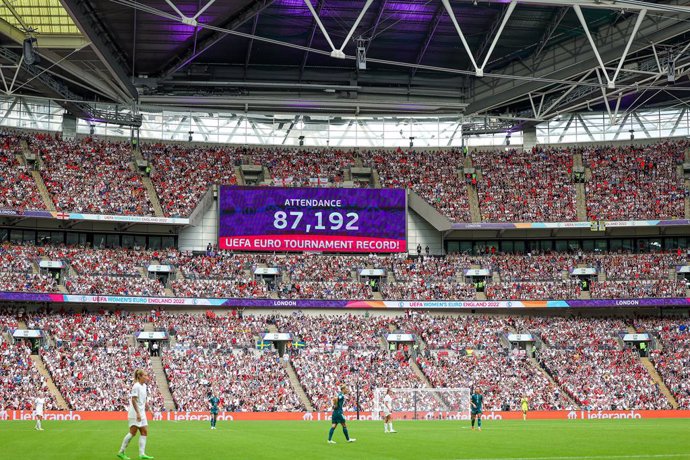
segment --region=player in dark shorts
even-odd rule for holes
[[[211,421],[210,419],[211,425],[211,429],[214,430],[216,429],[217,415],[219,411],[218,405],[220,401],[218,397],[214,396],[212,392],[209,392],[209,398],[208,400],[210,405]]]
[[[341,424],[347,442],[355,442],[357,439],[350,438],[343,413],[344,402],[345,398],[349,391],[346,385],[342,385],[340,389],[341,390],[336,397],[332,399],[333,404],[332,425],[329,432],[328,443],[331,444],[337,443],[331,439],[338,424]]]
[[[471,396],[471,420],[472,430],[474,430],[475,420],[476,418],[478,426],[478,430],[481,431],[482,421],[482,414],[483,396],[480,391],[480,390],[477,386],[474,392]]]

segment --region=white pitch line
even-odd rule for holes
[[[471,459],[460,458],[455,460],[577,460],[600,459],[632,459],[645,458],[643,459],[652,458],[676,458],[681,457],[690,458],[690,453],[679,453],[677,454],[665,454],[623,455],[605,455],[583,456],[569,456],[547,457],[509,457],[487,458],[469,458]]]

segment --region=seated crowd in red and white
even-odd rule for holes
[[[633,349],[621,350],[616,337],[630,323],[616,318],[584,318],[469,315],[445,317],[412,312],[404,316],[327,315],[295,312],[289,315],[260,316],[216,313],[190,314],[156,311],[147,314],[108,313],[40,313],[23,315],[28,327],[43,329],[46,339],[40,351],[49,373],[72,410],[123,410],[133,368],[151,369],[149,351],[133,345],[133,335],[151,321],[155,329],[167,331],[173,339],[172,349],[164,346],[161,352],[165,373],[170,382],[175,406],[181,410],[206,410],[208,390],[220,396],[225,410],[252,411],[304,410],[287,376],[286,363],[289,359],[316,411],[330,410],[330,399],[341,383],[361,390],[360,409],[372,410],[374,388],[424,387],[425,383],[413,372],[409,358],[414,359],[434,387],[478,387],[484,392],[487,410],[497,410],[506,404],[515,410],[520,397],[527,396],[532,409],[657,409],[670,407]],[[663,347],[652,351],[652,361],[683,409],[690,404],[687,369],[688,323],[680,320],[640,318],[634,321],[638,331],[650,331]],[[30,350],[22,341],[13,344],[0,341],[1,408],[21,408],[38,392],[45,391],[45,383],[29,358]],[[293,333],[293,340],[303,342],[303,347],[289,347],[285,361],[272,352],[253,350],[253,344],[273,323],[278,331]],[[504,335],[512,331],[534,334],[544,345],[536,351],[542,370],[521,351],[507,349]],[[409,350],[384,351],[384,334],[396,331],[416,334],[424,346],[410,357]],[[14,314],[1,314],[0,332],[10,331],[19,325]],[[150,383],[151,407],[155,411],[164,407],[154,379]],[[552,376],[557,385],[550,384],[543,370]],[[355,409],[352,398],[347,409]]]
[[[591,169],[592,177],[586,184],[588,220],[595,220],[683,219],[685,194],[682,176],[678,174],[677,167],[682,163],[687,142],[664,141],[647,146],[595,147],[584,150],[583,161]]]
[[[465,186],[460,179],[464,160],[462,153],[454,150],[442,150],[430,152],[420,151],[413,151],[407,152],[399,149],[395,151],[383,151],[363,152],[362,157],[366,165],[376,169],[379,175],[382,187],[393,187],[408,188],[414,191],[453,222],[471,222],[469,197]]]
[[[17,132],[0,130],[0,209],[4,209],[20,211],[31,210],[45,210],[46,206],[43,202],[35,182],[28,167],[19,162],[18,157],[22,153],[21,140],[27,136]]]
[[[687,319],[673,318],[641,318],[635,321],[636,329],[640,332],[647,332],[653,335],[653,340],[660,341],[660,348],[651,350],[650,357],[656,369],[682,409],[690,406],[690,323]]]
[[[130,145],[124,142],[111,142],[87,138],[80,140],[61,140],[49,135],[37,135],[30,138],[30,147],[42,160],[41,175],[57,209],[63,211],[97,214],[132,215],[153,215],[153,208],[141,178],[135,170]]]
[[[127,395],[130,389],[135,369],[144,369],[153,377],[149,354],[144,348],[133,346],[133,334],[144,329],[144,316],[131,314],[101,312],[99,313],[67,314],[38,314],[30,316],[28,323],[47,332],[50,346],[41,350],[41,355],[54,382],[70,407],[76,410],[97,410],[122,411],[128,406]],[[149,403],[152,408],[163,408],[162,399],[154,378],[149,381]]]
[[[576,193],[572,177],[573,156],[571,151],[566,149],[534,147],[530,152],[523,152],[515,150],[487,152],[476,152],[472,154],[473,166],[482,171],[482,176],[477,185],[480,203],[480,209],[483,221],[504,222],[576,221]]]

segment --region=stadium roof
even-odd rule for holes
[[[0,86],[6,93],[40,94],[55,98],[110,102],[132,107],[134,101],[150,106],[229,110],[370,114],[491,115],[528,122],[551,118],[562,112],[585,109],[607,111],[628,110],[643,105],[684,105],[690,89],[686,71],[690,68],[690,0],[653,1],[623,0],[504,0],[149,0],[0,0],[0,41],[4,80],[12,81],[26,27],[37,28],[38,49],[44,60],[35,73],[22,68],[12,91]],[[366,56],[366,70],[357,68],[358,38]],[[69,91],[64,93],[50,81],[50,77]]]

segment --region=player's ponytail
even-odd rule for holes
[[[134,377],[135,381],[139,381],[139,380],[144,374],[144,370],[140,369],[137,369],[134,374]]]

